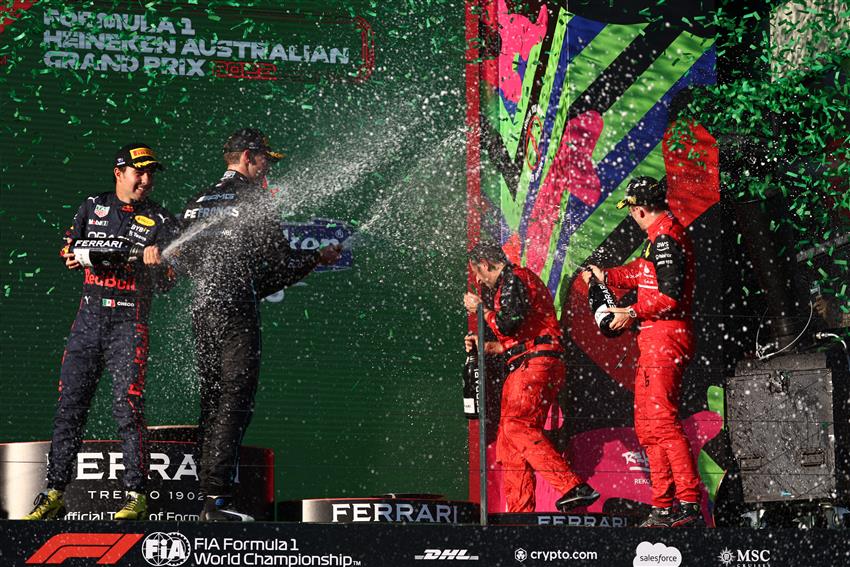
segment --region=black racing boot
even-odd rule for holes
[[[639,526],[642,528],[671,528],[673,513],[672,507],[664,507],[662,508],[653,506],[649,515]]]
[[[247,522],[254,521],[253,517],[243,514],[231,509],[232,505],[231,498],[224,496],[207,496],[204,501],[204,506],[199,518],[200,521],[217,522]]]
[[[587,483],[581,483],[570,490],[555,502],[556,508],[561,512],[566,512],[574,508],[584,506],[589,506],[595,502],[601,495]]]
[[[678,510],[672,514],[670,520],[670,526],[675,528],[680,527],[705,527],[705,523],[702,515],[701,506],[697,503],[681,502]]]

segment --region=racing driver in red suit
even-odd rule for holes
[[[501,414],[497,439],[497,458],[502,464],[507,512],[533,512],[535,508],[535,471],[563,495],[555,502],[560,512],[591,504],[601,495],[572,471],[562,455],[558,453],[544,434],[543,427],[550,408],[564,383],[565,369],[562,335],[551,295],[542,281],[532,271],[509,263],[501,247],[494,243],[480,243],[469,252],[470,267],[478,283],[494,291],[492,305],[484,305],[485,321],[498,340],[486,343],[485,351],[491,354],[505,354],[508,366],[508,375],[502,390]],[[482,299],[474,293],[465,293],[464,304],[469,313],[475,313]],[[466,340],[467,351],[474,346],[475,336],[469,335]]]
[[[619,267],[603,270],[593,264],[582,274],[586,284],[592,274],[614,288],[637,289],[637,301],[631,306],[608,309],[616,315],[610,326],[615,330],[627,327],[634,318],[640,322],[638,345],[640,352],[635,380],[634,416],[636,434],[649,459],[653,508],[641,527],[689,527],[701,524],[699,477],[689,443],[677,416],[683,371],[694,354],[695,342],[691,318],[695,279],[692,244],[683,227],[671,213],[667,204],[666,178],[659,181],[650,177],[636,177],[627,186],[626,197],[616,205],[621,209],[628,206],[631,217],[649,237],[638,259]],[[674,508],[674,499],[680,503]]]

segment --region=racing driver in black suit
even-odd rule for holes
[[[339,258],[340,250],[336,245],[306,252],[292,250],[283,233],[278,204],[270,191],[263,186],[269,167],[284,156],[270,149],[266,136],[258,130],[246,127],[232,134],[224,146],[224,158],[228,168],[219,182],[189,200],[182,215],[182,234],[176,260],[194,282],[192,312],[196,357],[201,389],[201,409],[198,434],[200,487],[205,497],[200,519],[204,521],[251,521],[251,517],[233,509],[232,498],[240,445],[252,416],[259,374],[261,340],[260,335],[259,301],[265,296],[302,279],[320,264],[332,264]]]

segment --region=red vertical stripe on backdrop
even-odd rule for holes
[[[466,114],[467,158],[467,238],[470,246],[478,242],[480,235],[481,212],[480,161],[480,94],[479,65],[478,61],[479,53],[477,46],[479,25],[477,12],[479,6],[477,0],[467,0],[465,5],[466,49],[466,96],[467,110]]]
[[[467,0],[465,4],[466,50],[466,89],[467,111],[466,115],[467,137],[467,239],[470,247],[477,243],[481,236],[481,219],[485,204],[481,194],[481,128],[481,80],[485,79],[485,85],[496,84],[498,59],[492,58],[480,61],[481,54],[478,47],[481,43],[482,23],[489,26],[493,31],[498,32],[497,9],[495,0]],[[469,501],[480,502],[480,484],[479,473],[480,463],[479,422],[471,419],[468,424],[469,464]],[[468,329],[475,331],[477,326],[476,317],[472,314],[468,319]],[[471,290],[475,283],[472,274],[468,272],[468,285]]]
[[[481,220],[480,151],[480,92],[478,39],[479,21],[478,11],[480,6],[478,0],[466,0],[465,5],[465,16],[466,64],[465,68],[466,88],[466,125],[467,155],[466,171],[467,189],[467,243],[470,248],[479,241]],[[476,502],[480,501],[479,490],[480,485],[478,476],[479,458],[478,425],[477,421],[470,421],[468,429],[469,443],[469,500]],[[467,272],[468,288],[473,289],[475,284],[472,272]],[[474,331],[476,324],[474,314],[468,317],[468,328]]]

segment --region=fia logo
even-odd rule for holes
[[[185,536],[177,532],[154,532],[146,537],[142,544],[142,554],[147,563],[155,567],[174,567],[182,565],[189,559],[191,553],[191,549],[189,541]]]

